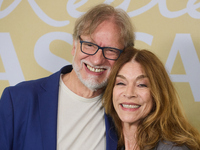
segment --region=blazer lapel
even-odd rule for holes
[[[56,150],[57,144],[57,121],[58,103],[59,83],[60,78],[60,74],[62,73],[64,74],[69,72],[72,70],[72,66],[70,65],[63,68],[58,72],[53,74],[45,79],[45,80],[41,85],[41,90],[39,94],[38,93],[39,101],[39,107],[40,115],[41,129],[43,146],[44,150]]]
[[[43,81],[41,93],[40,92],[38,96],[39,98],[39,107],[40,115],[41,129],[43,146],[44,150],[56,150],[57,134],[57,117],[58,99],[59,81],[60,76],[60,72],[58,72],[54,74],[47,78],[46,79],[44,83]]]

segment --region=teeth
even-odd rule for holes
[[[95,72],[100,72],[104,71],[104,69],[98,68],[96,69],[88,65],[87,66],[87,67],[90,71]]]
[[[123,104],[121,105],[125,108],[139,108],[141,106],[139,105],[133,105]]]

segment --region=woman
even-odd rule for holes
[[[158,58],[152,53],[146,50],[139,50],[131,48],[127,48],[122,54],[115,64],[110,75],[108,84],[103,98],[104,100],[104,105],[106,113],[112,117],[119,137],[118,146],[119,150],[125,149],[126,150],[150,150],[154,149],[161,150],[166,150],[170,149],[177,150],[200,150],[200,136],[197,130],[192,127],[188,122],[182,112],[179,104],[179,100],[175,89],[166,71],[164,66]]]

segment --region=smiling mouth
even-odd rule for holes
[[[90,70],[92,72],[96,72],[97,73],[105,71],[107,69],[99,68],[94,68],[90,66],[87,64],[85,64],[89,71]]]
[[[121,104],[122,107],[131,109],[132,108],[138,108],[142,105],[133,105],[125,104]]]

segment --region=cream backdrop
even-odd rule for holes
[[[146,48],[154,52],[164,63],[179,94],[182,101],[185,112],[190,122],[200,131],[200,43],[200,0],[146,0],[100,0],[96,1],[92,0],[8,0],[0,0],[0,96],[5,87],[19,83],[20,81],[36,79],[42,77],[47,76],[57,71],[63,66],[72,63],[72,57],[71,53],[72,45],[72,35],[75,20],[90,7],[100,3],[107,3],[125,10],[131,18],[135,27],[136,35],[136,48]]]

